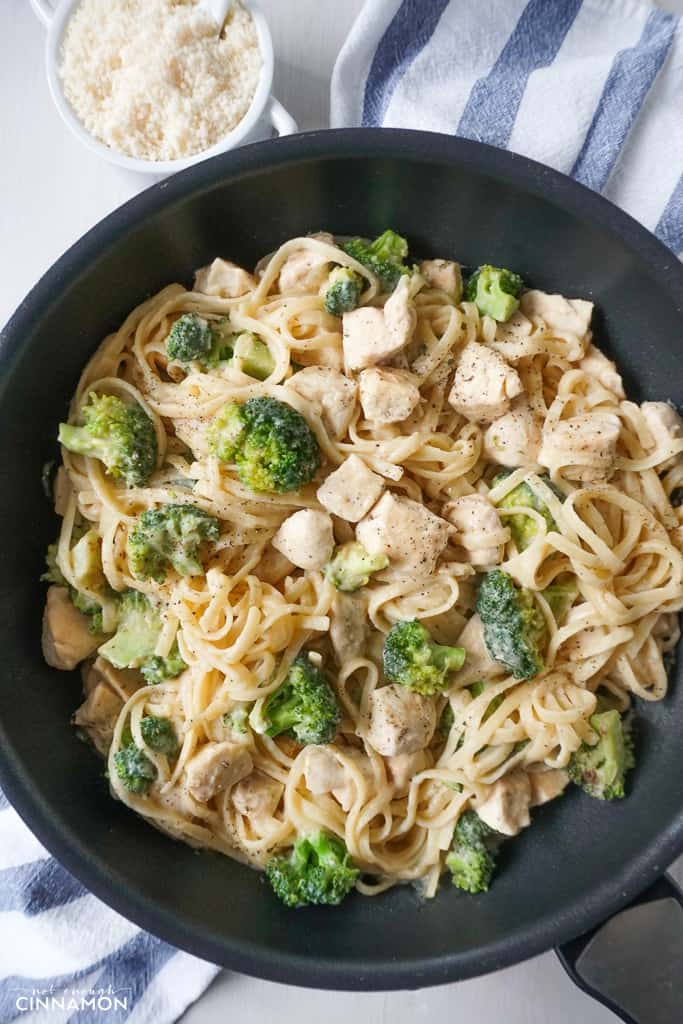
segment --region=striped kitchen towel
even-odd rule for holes
[[[683,29],[680,18],[635,0],[367,0],[338,58],[332,81],[331,120],[333,128],[352,125],[418,128],[458,135],[524,154],[568,174],[617,203],[654,233],[677,254],[683,254]]]
[[[9,1024],[17,1019],[52,1024],[171,1024],[205,989],[219,968],[174,949],[136,927],[99,901],[50,856],[19,818],[0,790],[0,1023]]]

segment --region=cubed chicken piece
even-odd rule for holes
[[[82,666],[83,689],[86,696],[93,690],[98,683],[103,682],[124,702],[144,684],[141,674],[135,669],[117,669],[103,657],[98,656],[93,663]]]
[[[419,750],[409,754],[405,753],[387,757],[385,762],[396,796],[402,796],[407,792],[414,777],[431,765],[431,760],[425,750]]]
[[[419,275],[402,275],[394,291],[387,300],[382,310],[374,307],[360,307],[343,315],[342,322],[344,361],[347,370],[356,371],[378,364],[391,358],[401,351],[411,339],[417,322],[417,316],[413,299],[423,282]]]
[[[559,422],[543,430],[542,443],[538,458],[540,464],[552,470],[558,469],[567,479],[587,483],[609,480],[615,468],[617,442],[620,434],[620,419],[615,413],[597,412],[593,414],[581,414]]]
[[[463,559],[475,566],[491,566],[499,564],[502,560],[505,544],[509,538],[509,530],[501,524],[498,511],[484,495],[472,494],[457,498],[447,503],[442,510],[443,517],[455,526],[456,531],[452,539]]]
[[[623,400],[625,395],[622,379],[614,362],[610,360],[595,346],[591,345],[585,355],[578,364],[578,368],[590,376],[595,378],[605,388],[613,393],[618,399]]]
[[[335,748],[326,746],[309,746],[306,751],[305,772],[306,786],[313,795],[331,794],[340,804],[344,811],[349,811],[356,798],[357,788],[353,778],[335,752]],[[351,747],[344,747],[341,751],[346,759],[352,760],[366,780],[370,781],[373,776],[371,764],[368,757],[361,751]]]
[[[253,769],[253,762],[249,751],[241,744],[230,741],[206,743],[189,761],[186,768],[186,781],[187,789],[192,797],[203,804],[219,793],[231,787],[251,773]]]
[[[90,691],[83,704],[78,708],[73,717],[73,724],[82,730],[98,752],[103,756],[107,754],[112,741],[114,729],[123,703],[121,699],[105,682],[100,680]]]
[[[470,618],[457,639],[457,645],[466,648],[466,659],[463,668],[451,676],[452,687],[460,688],[470,685],[473,681],[491,679],[505,674],[505,667],[490,656],[484,640],[483,627],[479,615],[475,614]]]
[[[464,615],[455,606],[437,615],[422,618],[423,624],[427,627],[432,638],[437,643],[453,647],[458,636],[462,632],[466,622]]]
[[[286,556],[269,544],[265,548],[260,560],[254,568],[253,572],[259,579],[268,584],[275,585],[291,573],[295,566]]]
[[[370,554],[385,554],[390,560],[390,568],[404,575],[429,575],[434,571],[437,561],[447,544],[452,528],[447,522],[431,512],[422,504],[387,492],[370,512],[357,526],[356,537]]]
[[[504,776],[490,786],[485,801],[476,808],[477,813],[482,820],[494,830],[508,836],[514,836],[531,823],[529,810],[532,798],[532,786],[525,771],[513,771]]]
[[[557,331],[560,335],[571,334],[583,339],[589,329],[594,305],[591,301],[580,299],[568,299],[558,294],[550,294],[537,290],[528,290],[521,295],[520,305],[522,312],[534,321],[542,320],[550,332]]]
[[[667,469],[673,464],[674,458],[665,456],[675,455],[683,449],[683,421],[677,411],[672,406],[665,402],[644,402],[641,406],[641,411],[655,443],[654,450],[661,450],[663,454],[662,462],[657,465],[663,469]]]
[[[366,653],[365,649],[368,631],[367,603],[362,593],[345,593],[338,590],[334,597],[330,611],[330,640],[338,663],[362,656]]]
[[[516,370],[507,364],[505,360],[493,350],[482,344],[471,342],[465,346],[461,353],[448,401],[454,409],[469,420],[484,423],[498,419],[509,411],[511,400],[523,392],[522,382]]]
[[[71,483],[67,472],[64,466],[60,466],[57,471],[55,476],[53,494],[54,492],[54,505],[56,514],[62,517],[66,514],[67,506],[71,491]]]
[[[369,368],[362,371],[359,377],[360,400],[364,415],[367,420],[380,424],[389,424],[405,421],[420,402],[420,393],[415,381],[415,377],[409,371],[387,368]]]
[[[256,282],[253,276],[245,270],[232,262],[217,258],[212,263],[197,270],[195,274],[194,291],[223,298],[236,298],[244,295],[256,288]]]
[[[402,348],[411,340],[417,323],[417,313],[414,302],[414,297],[424,282],[419,275],[412,275],[402,274],[394,290],[386,301],[383,309],[385,325],[389,333]]]
[[[367,738],[370,744],[381,754],[388,757],[414,753],[427,747],[433,735],[436,725],[436,711],[433,699],[411,691],[400,685],[390,684],[374,690],[369,699],[369,713],[370,717]]]
[[[239,781],[233,788],[230,795],[231,801],[237,812],[254,821],[262,820],[273,816],[284,790],[283,784],[260,771],[256,770]]]
[[[101,642],[102,638],[93,635],[89,630],[89,619],[76,609],[70,600],[67,588],[53,585],[49,587],[43,618],[42,633],[42,648],[45,661],[52,667],[62,670],[72,670],[82,661],[93,653]]]
[[[349,522],[357,522],[363,518],[375,504],[384,490],[384,479],[370,470],[359,456],[352,454],[335,470],[329,474],[317,491],[317,499],[329,512]]]
[[[514,401],[509,412],[497,419],[486,429],[483,439],[483,448],[484,456],[491,461],[503,466],[513,468],[536,464],[541,442],[541,426],[533,414],[525,397],[520,397]]]
[[[327,366],[308,366],[294,374],[285,384],[308,401],[319,407],[323,424],[332,438],[338,440],[344,437],[352,419],[356,404],[357,384],[342,373]]]
[[[303,248],[293,252],[285,261],[280,271],[278,287],[281,293],[304,294],[318,293],[328,276],[330,261],[328,256],[316,250]],[[326,232],[320,232],[310,237],[334,246],[334,239],[332,235]]]
[[[507,321],[496,323],[496,341],[499,341],[512,344],[523,342],[530,336],[533,330],[533,325],[529,319],[518,309]],[[519,352],[516,357],[519,358]]]
[[[542,805],[554,799],[562,793],[568,784],[569,778],[567,772],[561,769],[551,769],[547,771],[529,773],[528,777],[531,785],[531,807]]]
[[[457,262],[441,259],[433,259],[420,262],[420,272],[429,288],[437,289],[444,292],[459,303],[462,293],[462,275],[460,266]]]
[[[294,513],[284,520],[271,542],[272,546],[296,566],[305,570],[321,570],[331,558],[334,546],[333,524],[330,516],[325,512],[319,510],[303,509]]]

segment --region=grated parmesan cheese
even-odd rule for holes
[[[82,0],[68,23],[62,47],[60,71],[65,95],[85,128],[102,143],[129,156],[153,161],[178,159],[202,152],[214,145],[246,115],[256,89],[262,63],[254,21],[239,1],[232,6],[220,38],[214,20],[199,7],[198,0]]]

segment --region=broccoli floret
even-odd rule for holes
[[[224,462],[235,462],[241,482],[254,492],[270,491],[287,492],[298,490],[313,479],[319,468],[321,457],[316,437],[303,416],[289,405],[271,397],[254,397],[241,404],[229,403],[222,407],[210,425],[208,439],[211,452]]]
[[[327,312],[334,316],[341,317],[343,313],[349,312],[357,308],[363,288],[363,279],[358,273],[345,267],[338,266],[331,271],[327,281],[323,288],[324,305]]]
[[[223,723],[236,732],[243,735],[248,733],[248,728],[249,716],[252,705],[243,703],[238,705],[223,716]]]
[[[95,635],[100,635],[104,633],[103,620],[103,611],[101,605],[86,595],[69,587],[69,596],[74,606],[83,614],[87,616],[90,620],[88,626],[89,632]]]
[[[115,753],[113,761],[116,774],[128,790],[139,795],[143,795],[147,792],[157,776],[157,769],[147,755],[135,745],[130,734],[130,730],[126,728],[122,737],[122,744],[119,750]]]
[[[117,668],[133,668],[141,666],[147,659],[152,657],[158,640],[162,625],[158,610],[143,593],[132,590],[123,593],[119,601],[118,610],[118,627],[114,636],[99,648],[99,653]]]
[[[481,315],[487,315],[500,322],[506,322],[519,307],[519,296],[523,287],[523,280],[519,275],[506,269],[494,267],[490,265],[482,265],[471,275],[465,289],[465,300],[475,303]]]
[[[264,380],[272,373],[275,366],[275,362],[266,343],[254,333],[248,331],[244,331],[234,337],[234,350],[231,363],[238,365],[242,372],[258,380]]]
[[[144,660],[139,667],[145,681],[149,685],[156,685],[168,679],[175,678],[188,668],[181,655],[176,641],[173,645],[167,657],[152,655]]]
[[[82,426],[63,423],[59,425],[59,442],[70,451],[98,459],[103,462],[108,473],[116,479],[123,479],[128,486],[143,486],[155,468],[158,454],[157,441],[153,423],[137,403],[130,404],[113,395],[98,395],[93,392],[89,397],[89,404],[84,405],[81,410]]]
[[[168,718],[153,716],[145,716],[141,719],[140,726],[141,734],[146,744],[154,751],[172,758],[176,757],[179,749],[179,744],[175,729],[172,723]]]
[[[447,737],[454,723],[455,718],[452,706],[449,701],[444,707],[437,725],[437,732],[443,737]]]
[[[466,811],[457,822],[450,850],[446,858],[446,866],[451,872],[453,884],[458,888],[470,893],[476,893],[488,890],[496,865],[496,860],[494,844],[496,835],[478,816],[474,811]]]
[[[207,541],[217,541],[220,531],[218,518],[191,504],[169,504],[160,508],[147,510],[140,515],[127,540],[127,553],[132,572],[139,579],[151,579],[162,583],[170,566],[181,575],[190,576],[201,575],[204,571],[199,556],[201,546]]]
[[[582,744],[572,757],[568,767],[568,772],[571,780],[582,788],[589,796],[603,800],[619,799],[624,797],[624,783],[626,774],[635,764],[631,734],[625,728],[622,720],[617,710],[608,710],[593,715],[589,722],[599,737],[595,745]]]
[[[504,699],[504,694],[500,693],[491,699],[481,719],[482,722],[486,721],[497,709],[502,703]],[[487,684],[484,680],[479,680],[469,686],[468,689],[474,699],[478,697],[487,689]]]
[[[272,737],[287,734],[303,745],[329,743],[335,738],[341,717],[339,707],[334,692],[319,669],[313,664],[305,654],[300,654],[292,664],[282,685],[265,700],[257,721],[252,714],[250,721],[256,731]]]
[[[528,507],[539,513],[545,521],[547,532],[559,530],[556,523],[543,499],[534,490],[530,483],[523,481],[504,496],[497,504],[498,509],[506,509]],[[538,523],[533,517],[522,513],[517,513],[505,517],[505,524],[510,528],[513,539],[519,551],[525,550],[538,534]],[[566,497],[546,475],[539,477],[547,487],[563,502]],[[491,483],[494,487],[511,474],[511,470],[498,473]]]
[[[575,576],[568,574],[560,576],[541,592],[548,604],[558,625],[562,623],[573,604],[578,594],[578,585]]]
[[[214,343],[214,337],[209,322],[196,314],[192,313],[185,313],[178,318],[173,325],[169,334],[166,339],[166,349],[169,359],[185,363],[196,361],[204,362],[211,355]]]
[[[84,533],[71,551],[74,574],[81,585],[90,589],[101,589],[105,600],[104,593],[107,589],[101,565],[101,543],[96,531],[90,530]],[[68,584],[57,564],[57,555],[58,543],[48,545],[46,556],[47,571],[41,576],[41,580],[68,588],[70,601],[83,614],[89,618],[88,630],[95,635],[100,635],[104,632],[103,625],[103,609],[101,604]]]
[[[410,268],[404,262],[408,254],[408,243],[404,238],[391,230],[387,230],[372,242],[368,243],[360,238],[354,238],[342,244],[342,249],[377,276],[383,290],[388,292],[393,291],[401,275],[410,272]]]
[[[57,555],[58,545],[55,541],[55,543],[48,545],[45,558],[46,570],[39,578],[43,581],[60,586],[69,586],[60,569],[57,562]]]
[[[359,542],[349,542],[335,549],[332,560],[326,566],[324,571],[327,578],[338,590],[346,592],[353,592],[368,584],[371,574],[388,567],[389,561],[385,554],[371,555]]]
[[[298,838],[289,854],[274,857],[266,865],[266,876],[275,894],[287,907],[294,908],[311,904],[324,905],[339,905],[354,886],[359,873],[350,858],[344,840],[320,830],[317,834]]]
[[[417,620],[395,622],[385,639],[383,653],[384,674],[391,682],[400,684],[416,692],[426,695],[431,695],[448,688],[450,684],[449,674],[460,669],[464,664],[466,652],[464,648],[444,646],[433,642],[427,629]]]
[[[510,575],[502,570],[494,569],[484,575],[478,591],[476,609],[482,621],[485,645],[491,657],[505,665],[516,679],[528,679],[538,674],[544,667],[542,651],[546,640],[546,628],[545,621],[530,591],[517,586]]]

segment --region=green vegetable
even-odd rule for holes
[[[69,588],[69,596],[74,606],[83,614],[87,616],[90,620],[88,626],[89,632],[95,635],[100,635],[104,633],[103,620],[103,611],[101,605],[86,595],[74,590],[74,588]]]
[[[251,705],[247,704],[239,704],[230,712],[226,713],[223,717],[224,724],[228,726],[235,732],[242,734],[247,734],[248,730],[248,722]]]
[[[523,481],[497,502],[497,507],[501,509],[528,507],[539,513],[546,522],[546,532],[557,531],[558,527],[547,506],[539,494],[534,491],[530,483]],[[510,528],[513,539],[519,551],[525,550],[538,534],[538,522],[532,517],[521,512],[505,517],[505,524]],[[539,477],[561,501],[565,501],[565,496],[546,475]],[[512,470],[499,472],[491,483],[494,487],[511,474]]]
[[[578,586],[575,575],[563,574],[541,592],[548,603],[557,623],[562,623],[578,595]]]
[[[169,359],[187,363],[194,361],[205,361],[211,354],[214,342],[212,330],[208,321],[193,313],[184,313],[174,323],[166,340],[166,349]]]
[[[71,550],[74,573],[80,585],[89,589],[101,590],[103,601],[112,599],[113,593],[106,584],[101,563],[101,541],[95,530],[89,530],[82,534]],[[103,633],[103,609],[101,604],[68,584],[57,564],[57,555],[58,543],[48,545],[46,556],[47,569],[40,579],[68,589],[71,602],[83,614],[89,617],[88,630],[97,636]]]
[[[437,725],[437,732],[443,737],[447,737],[454,723],[455,718],[452,706],[449,701],[444,707]]]
[[[451,872],[453,884],[458,888],[470,893],[476,893],[488,890],[496,866],[495,843],[496,834],[482,821],[474,811],[466,811],[457,822],[450,850],[446,858],[446,866]]]
[[[349,542],[336,548],[332,559],[326,566],[324,571],[327,578],[339,591],[352,592],[368,584],[371,574],[388,567],[389,561],[385,554],[370,555],[359,542]]]
[[[599,738],[594,746],[584,743],[573,755],[568,768],[569,778],[592,797],[603,800],[619,799],[625,797],[624,785],[626,773],[635,765],[632,739],[629,731],[625,729],[623,721],[617,710],[608,710],[593,715],[590,720],[592,726]]]
[[[544,668],[543,651],[546,640],[546,628],[544,619],[531,592],[516,585],[509,574],[498,568],[485,573],[479,588],[476,609],[482,621],[485,645],[491,657],[505,665],[516,679],[527,679],[536,675]]]
[[[359,873],[351,860],[343,840],[324,831],[298,838],[289,854],[276,856],[267,863],[265,873],[275,894],[287,907],[294,908],[311,904],[324,905],[339,905],[354,886]]]
[[[116,774],[128,790],[139,795],[143,795],[147,792],[157,776],[157,771],[155,766],[145,753],[134,744],[127,728],[122,737],[122,745],[114,756],[114,767]]]
[[[158,610],[143,593],[132,590],[128,590],[121,595],[118,607],[118,627],[115,635],[99,648],[99,653],[117,668],[138,668],[153,656],[161,629],[161,620]]]
[[[147,510],[140,515],[127,540],[127,552],[132,573],[139,579],[152,579],[162,583],[170,566],[183,576],[203,575],[204,570],[199,557],[201,546],[207,541],[217,541],[220,531],[218,518],[191,504],[168,504],[160,508]]]
[[[481,719],[482,722],[486,721],[501,705],[505,697],[504,693],[500,693],[491,699]],[[478,697],[486,690],[488,684],[484,681],[480,680],[469,686],[468,689],[474,699]]]
[[[179,749],[178,739],[173,724],[168,718],[152,716],[145,716],[141,719],[140,728],[142,736],[146,744],[154,751],[172,758],[176,757]]]
[[[46,552],[45,560],[47,568],[40,578],[43,581],[60,586],[68,586],[68,585],[57,563],[57,555],[58,545],[56,542],[49,545]]]
[[[324,304],[326,311],[332,315],[340,317],[344,313],[349,312],[357,308],[363,288],[363,279],[358,273],[345,267],[338,266],[331,271],[324,289]]]
[[[426,695],[431,695],[448,688],[450,684],[449,674],[462,668],[466,653],[464,648],[444,646],[433,642],[427,629],[416,620],[396,622],[385,638],[383,656],[384,673],[391,682],[400,684],[416,692]]]
[[[270,397],[255,397],[247,400],[244,404],[228,403],[216,415],[209,428],[208,439],[211,452],[224,462],[235,462],[241,482],[254,492],[270,491],[287,492],[298,490],[313,479],[320,465],[321,455],[315,435],[302,415],[285,403]]]
[[[176,641],[173,645],[167,658],[153,655],[146,658],[140,666],[141,673],[147,685],[156,685],[168,679],[175,678],[188,668],[181,655]]]
[[[408,244],[406,240],[392,230],[387,230],[372,242],[368,243],[360,238],[354,238],[341,245],[342,249],[377,276],[383,291],[388,292],[393,291],[401,275],[410,272],[410,268],[404,262],[408,255]]]
[[[523,287],[523,280],[519,275],[506,269],[494,267],[490,265],[482,265],[471,275],[465,289],[465,300],[475,303],[481,315],[487,315],[500,322],[506,322],[519,307],[519,296]]]
[[[91,391],[88,403],[81,408],[82,425],[59,424],[59,442],[70,451],[98,459],[103,462],[108,473],[116,479],[123,479],[128,486],[143,486],[155,469],[158,452],[157,441],[153,423],[138,404],[129,404],[112,395],[98,395]]]
[[[303,745],[328,743],[334,741],[341,717],[340,711],[334,692],[319,669],[313,665],[305,654],[300,654],[292,664],[282,685],[264,701],[258,721],[251,720],[256,731],[272,737],[287,734]]]
[[[253,332],[244,331],[234,337],[234,352],[232,358],[233,365],[238,363],[243,373],[262,381],[271,375],[275,366],[275,362],[266,343]]]

